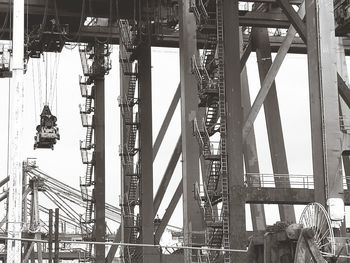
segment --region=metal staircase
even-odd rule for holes
[[[196,77],[198,85],[198,92],[200,101],[199,107],[205,107],[205,116],[201,123],[194,119],[194,133],[200,146],[200,150],[206,168],[202,175],[203,179],[203,186],[197,186],[197,198],[203,213],[204,222],[206,223],[206,242],[205,246],[212,248],[221,248],[230,249],[229,234],[229,213],[228,198],[229,194],[226,143],[227,136],[226,131],[226,119],[224,73],[223,20],[222,0],[211,0],[206,2],[206,7],[201,0],[195,0],[192,9],[196,17],[198,30],[207,33],[207,42],[201,56],[195,55],[192,58],[192,72]],[[211,251],[208,258],[210,262],[216,260],[220,253]],[[223,252],[223,258],[225,263],[230,262],[229,253]],[[208,12],[205,8],[212,8],[216,2],[216,12]],[[218,137],[212,135],[219,133],[219,143],[213,140]],[[215,16],[215,26],[214,28],[212,22]],[[220,206],[221,212],[217,211]],[[200,60],[195,58],[199,56]]]
[[[218,189],[218,185],[220,177],[220,174],[221,164],[220,160],[213,160],[212,162],[211,160],[209,167],[209,171],[207,181],[207,188],[208,194],[211,198],[213,202],[215,200],[213,200]]]
[[[85,216],[81,219],[82,229],[85,229],[85,235],[84,239],[89,240],[93,239],[93,232],[95,221],[94,216],[95,206],[94,183],[95,148],[93,136],[94,134],[94,111],[95,87],[94,83],[96,78],[103,76],[108,73],[111,68],[111,64],[109,58],[110,52],[108,44],[92,43],[79,45],[79,51],[84,77],[80,77],[79,82],[81,95],[85,100],[85,104],[80,106],[80,111],[82,126],[86,128],[85,140],[80,141],[80,148],[82,161],[86,166],[85,176],[80,177],[80,185],[82,198],[85,203]],[[87,245],[87,261],[94,261],[92,253],[93,245]]]
[[[92,73],[92,69],[91,65],[92,65],[93,52],[93,48],[91,45],[87,44],[82,44],[80,45],[79,46],[79,53],[81,61],[82,68],[84,76],[89,77]]]
[[[209,16],[202,0],[191,0],[190,11],[192,11],[194,13],[196,20],[197,25],[201,25],[203,23],[207,22],[207,21],[209,18]]]
[[[229,178],[227,164],[228,166],[226,146],[227,134],[226,127],[227,129],[226,116],[226,100],[225,95],[224,72],[224,47],[223,24],[223,4],[222,0],[217,0],[217,29],[218,51],[218,80],[219,100],[220,122],[220,133],[221,141],[220,145],[221,157],[221,166],[222,188],[222,208],[223,238],[222,245],[224,249],[230,249],[230,243],[229,238],[230,234],[229,229],[229,187],[228,182]],[[228,252],[224,252],[224,263],[230,263],[230,256]]]
[[[88,81],[89,77],[85,76],[84,81],[80,77],[79,83],[82,97],[85,98],[85,105],[80,105],[80,111],[82,122],[83,127],[86,127],[86,133],[85,140],[80,140],[80,149],[81,153],[82,161],[86,166],[86,175],[80,178],[80,184],[82,196],[83,199],[86,203],[85,219],[81,223],[89,225],[94,222],[93,218],[94,204],[93,178],[94,156],[93,131],[94,127],[93,104],[94,95],[93,90],[94,88],[92,84]],[[83,69],[84,71],[84,64]]]
[[[95,47],[94,43],[88,43],[86,44],[79,44],[79,53],[81,61],[83,73],[86,78],[87,76],[87,83],[89,84],[93,83],[94,79],[99,76],[108,74],[111,68],[110,53],[111,53],[109,44],[103,44],[103,50],[102,54],[96,54]]]
[[[132,57],[137,47],[135,39],[137,34],[135,28],[130,25],[128,20],[120,19],[119,22],[120,38],[121,42],[120,46],[119,59],[120,65],[125,79],[128,84],[127,89],[124,89],[123,95],[119,98],[119,103],[124,127],[124,133],[122,141],[121,150],[120,154],[122,159],[122,175],[128,184],[122,203],[123,211],[122,215],[124,219],[124,228],[129,229],[129,236],[126,236],[124,242],[129,243],[136,243],[140,232],[139,215],[136,208],[139,204],[139,192],[140,170],[138,165],[139,161],[139,125],[138,86],[138,65],[137,60]],[[124,260],[128,262],[135,262],[139,259],[136,247],[127,247],[124,251]]]

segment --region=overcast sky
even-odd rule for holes
[[[24,156],[36,158],[40,169],[70,185],[79,188],[79,177],[85,175],[85,167],[81,161],[79,146],[79,140],[85,138],[85,130],[81,124],[78,104],[83,103],[80,93],[78,76],[82,74],[80,59],[77,49],[71,50],[64,49],[61,55],[58,73],[58,109],[53,108],[53,114],[57,111],[58,125],[60,129],[61,139],[55,146],[55,150],[38,149],[33,151],[35,130],[42,108],[39,109],[38,100],[36,95],[37,106],[34,106],[34,91],[38,94],[39,89],[36,76],[33,84],[33,68],[32,61],[28,65],[28,70],[25,77],[25,113],[24,134],[25,142],[23,148]],[[312,175],[311,142],[309,115],[307,71],[306,55],[287,55],[278,75],[276,81],[289,169],[290,174]],[[114,51],[111,56],[113,67],[110,74],[106,76],[106,199],[110,203],[118,207],[119,201],[120,186],[119,127],[120,122],[118,102],[119,86],[118,48],[114,46]],[[179,55],[177,49],[153,48],[152,53],[153,114],[153,139],[154,141],[179,82]],[[180,114],[178,105],[176,113],[162,146],[154,163],[154,195],[180,133]],[[0,103],[0,120],[2,127],[0,142],[0,179],[6,177],[7,148],[8,79],[0,79],[1,90]],[[260,169],[261,173],[272,173],[271,163],[264,118],[262,109],[255,123]],[[251,96],[252,102],[260,87],[255,53],[252,53],[247,63]],[[161,207],[158,215],[162,216],[169,201],[180,179],[181,173],[180,161],[173,176],[170,190],[166,192],[165,202]],[[278,219],[276,206],[270,205],[267,221],[270,225]],[[170,223],[174,225],[179,225],[179,218],[182,213],[180,205],[176,211],[177,219],[173,218]],[[246,223],[251,229],[250,218]],[[298,219],[301,208],[297,212]],[[34,69],[37,73],[37,65]]]

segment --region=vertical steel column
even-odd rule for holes
[[[49,260],[48,258],[48,263],[52,263],[52,249],[53,233],[53,210],[51,209],[49,209],[49,225],[48,242],[48,254]]]
[[[55,240],[54,249],[54,263],[59,263],[59,210],[57,207],[55,210],[55,225],[54,242]]]
[[[95,226],[94,237],[97,242],[104,242],[106,229],[105,220],[105,96],[104,77],[104,73],[98,74],[94,80],[95,88],[95,99],[94,122],[95,161],[94,186],[94,192],[93,196],[95,204]],[[94,61],[103,68],[104,62],[104,44],[95,43],[95,56]],[[97,263],[102,263],[105,259],[105,245],[95,245],[95,255]]]
[[[32,216],[34,217],[32,223],[33,221],[32,227],[33,225],[34,229],[38,226],[40,222],[39,207],[39,189],[38,189],[40,181],[38,180],[40,179],[35,179],[33,180],[32,181],[33,184],[32,189],[32,202],[33,212]],[[38,242],[36,242],[37,252],[37,259],[39,263],[43,262],[42,261],[42,243]],[[34,236],[35,239],[41,239],[41,234],[40,232],[36,232]]]
[[[141,162],[140,167],[141,171],[140,186],[140,208],[141,230],[141,243],[146,244],[154,244],[153,205],[153,159],[152,120],[152,93],[151,70],[151,56],[150,25],[147,21],[146,27],[147,36],[145,37],[140,45],[139,70],[139,90],[140,102],[139,106],[140,118],[140,158]],[[151,263],[156,262],[156,253],[155,249],[147,247],[142,247],[142,253],[143,263]]]
[[[198,103],[197,84],[194,75],[191,74],[191,63],[190,59],[197,49],[196,44],[196,24],[194,15],[190,11],[190,1],[186,0],[179,0],[179,15],[180,41],[179,45],[180,49],[180,68],[181,96],[181,121],[182,143],[182,167],[183,189],[183,217],[184,239],[184,246],[193,246],[192,235],[193,231],[199,231],[203,229],[202,224],[202,218],[197,201],[194,198],[194,187],[195,183],[200,181],[199,176],[199,148],[198,143],[193,135],[193,125],[192,123],[196,116],[198,109]],[[188,263],[192,262],[192,250],[184,250],[184,262]]]
[[[27,180],[28,176],[26,172],[27,167],[25,162],[23,162],[22,167],[22,173],[23,177],[22,184],[22,217],[23,229],[24,231],[28,230],[27,222],[28,220],[28,201],[26,193],[27,184]],[[0,183],[0,188],[1,186],[1,181]]]
[[[339,126],[339,106],[338,102],[335,39],[333,5],[333,1],[324,1],[308,0],[306,7],[308,66],[311,122],[313,169],[315,184],[315,200],[321,204],[326,205],[327,199],[333,197],[343,197],[342,177],[341,168],[341,136]]]
[[[346,57],[345,54],[343,40],[341,37],[339,37],[335,39],[337,40],[337,49],[336,53],[337,57],[337,65],[338,73],[349,87],[349,79],[347,69]],[[343,128],[346,133],[348,128],[350,125],[350,109],[342,98],[339,98],[340,104],[340,119],[341,131]],[[350,173],[350,156],[342,156],[344,169],[344,173],[347,179],[346,180],[347,186],[349,189],[350,185],[350,181],[349,179]]]
[[[22,214],[22,169],[23,147],[23,134],[24,98],[24,25],[24,0],[13,0],[13,40],[12,42],[13,50],[12,69],[13,73],[10,86],[10,93],[9,132],[8,137],[9,141],[8,164],[8,172],[10,179],[8,185],[9,190],[8,199],[8,213],[7,235],[9,239],[7,242],[7,248],[6,263],[17,263],[21,261],[21,248]],[[13,237],[18,240],[12,240]]]
[[[259,172],[260,173],[256,144],[254,127],[253,127],[243,145],[243,150],[246,173],[251,175],[255,173],[257,178],[257,182],[260,182]],[[264,230],[266,226],[265,212],[263,204],[250,204],[251,215],[253,230],[255,231]],[[241,73],[242,97],[243,113],[245,119],[249,112],[251,105],[249,89],[248,82],[247,71],[245,67],[244,67]]]
[[[260,182],[260,178],[259,173],[260,173],[258,156],[257,151],[256,144],[254,126],[243,143],[243,150],[246,173],[251,174],[257,173],[257,181]],[[265,213],[263,204],[250,204],[251,215],[252,225],[254,231],[264,230],[266,228],[266,224]],[[243,114],[244,120],[248,116],[251,104],[248,79],[247,70],[245,66],[244,66],[241,72],[242,102],[243,110]],[[240,30],[240,39],[241,57],[243,52],[243,39],[242,30]]]
[[[229,182],[229,212],[230,248],[237,249],[245,248],[246,238],[245,204],[244,183],[243,152],[242,125],[242,119],[243,115],[242,110],[240,72],[241,74],[240,58],[240,34],[239,27],[238,0],[223,0],[224,42],[224,76],[227,117],[227,147],[228,170]],[[231,253],[231,262],[242,262],[241,256]]]
[[[286,154],[283,135],[276,88],[275,81],[273,81],[270,89],[266,98],[265,97],[264,105],[265,119],[269,142],[270,153],[272,164],[274,174],[283,174],[285,175],[289,174]],[[272,64],[271,50],[267,28],[253,28],[253,40],[256,50],[258,65],[260,79],[260,83],[262,84]],[[279,205],[279,212],[281,220],[288,222],[296,222],[294,208],[292,205]],[[290,188],[289,179],[283,179],[282,183],[280,178],[276,177],[275,180],[276,187]]]

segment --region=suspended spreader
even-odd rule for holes
[[[34,145],[34,150],[37,148],[50,148],[53,150],[57,140],[60,140],[59,129],[56,124],[57,118],[53,115],[52,114],[48,105],[45,105],[42,112],[40,116],[40,123],[41,124],[36,127],[37,132],[35,137],[34,138],[35,142]]]

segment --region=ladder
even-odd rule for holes
[[[121,155],[123,167],[122,176],[129,179],[128,192],[126,191],[123,206],[123,216],[125,224],[124,227],[130,228],[130,234],[126,241],[129,243],[136,243],[140,228],[138,222],[139,215],[136,213],[140,209],[135,209],[135,206],[139,205],[139,190],[140,172],[136,165],[136,172],[134,166],[139,163],[138,135],[140,126],[138,114],[139,110],[138,99],[138,65],[137,60],[133,59],[132,55],[136,48],[135,39],[137,32],[135,27],[130,26],[129,21],[125,19],[120,19],[118,24],[120,32],[120,45],[119,60],[123,75],[128,85],[119,103],[125,133],[122,140],[122,150]],[[124,258],[125,262],[136,262],[135,257],[137,249],[134,247],[126,247],[124,250]]]
[[[228,165],[226,145],[227,136],[226,109],[226,104],[224,78],[224,58],[223,15],[223,0],[217,0],[217,30],[218,52],[218,84],[219,96],[220,126],[220,140],[221,162],[222,193],[222,234],[223,238],[222,241],[222,245],[224,249],[230,249],[230,242],[229,237],[230,233],[229,228],[229,204],[228,197],[229,199],[228,170]],[[230,263],[230,254],[224,251],[224,263]]]

